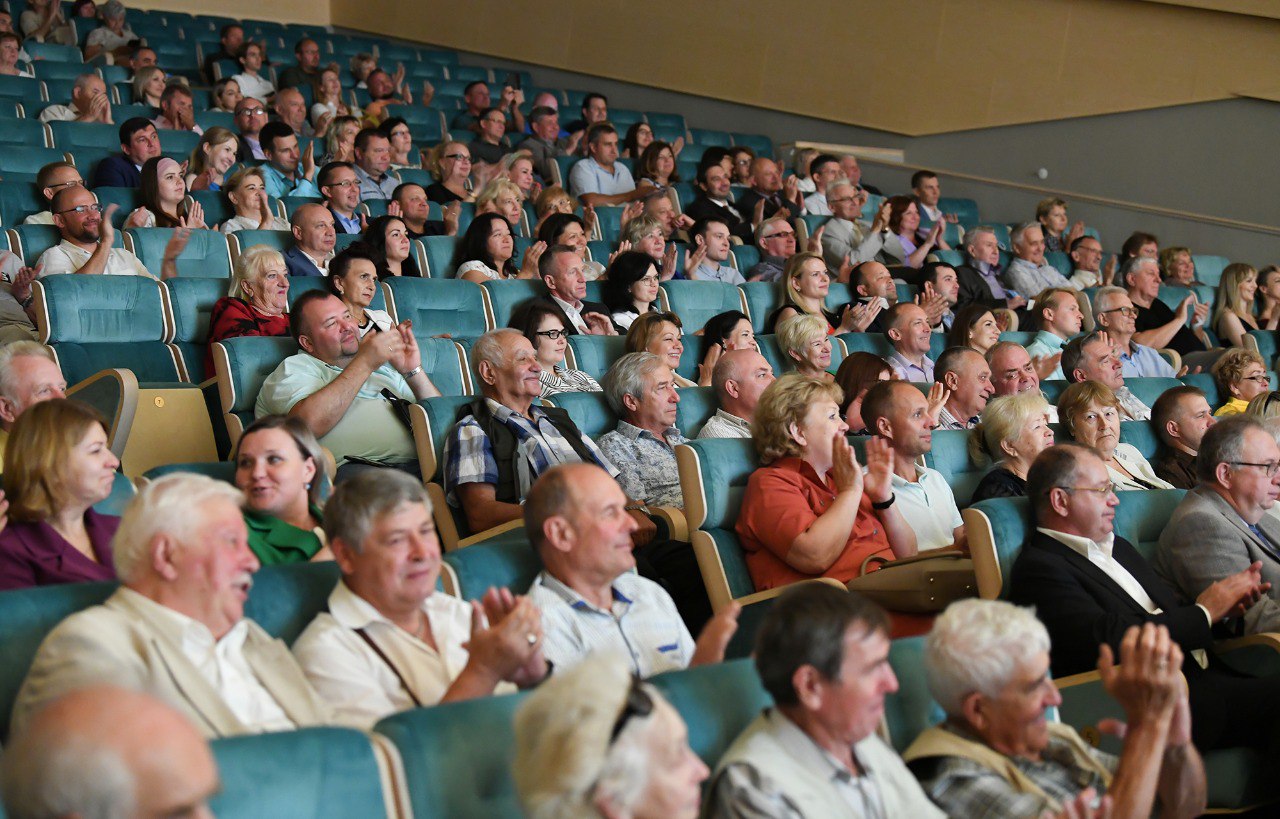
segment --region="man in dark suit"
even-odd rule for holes
[[[964,239],[967,263],[956,268],[959,285],[959,295],[956,305],[957,310],[971,303],[978,303],[989,308],[1005,307],[1016,310],[1026,306],[1026,294],[1014,294],[1006,291],[1000,281],[1004,271],[999,266],[999,243],[991,227],[979,226],[967,232]]]
[[[602,304],[582,300],[586,293],[586,280],[583,274],[583,261],[574,249],[566,245],[554,245],[547,249],[539,261],[539,272],[548,290],[546,300],[560,316],[567,334],[618,335],[611,321],[608,308]]]
[[[99,162],[93,173],[92,187],[118,187],[139,188],[141,180],[141,167],[149,159],[160,155],[161,151],[158,133],[153,123],[143,117],[135,117],[125,121],[119,128],[121,154],[108,157]]]
[[[1012,569],[1010,599],[1016,604],[1033,606],[1051,635],[1051,671],[1056,678],[1094,669],[1100,644],[1107,643],[1116,651],[1127,628],[1149,622],[1165,625],[1184,653],[1183,672],[1188,682],[1195,744],[1202,750],[1245,745],[1280,748],[1280,678],[1250,678],[1234,672],[1212,656],[1213,626],[1241,615],[1267,591],[1256,563],[1209,586],[1191,603],[1184,603],[1128,542],[1113,535],[1113,519],[1117,502],[1105,465],[1091,449],[1075,444],[1061,444],[1042,452],[1029,470],[1027,488],[1037,529],[1018,556]]]
[[[291,221],[291,228],[296,243],[283,254],[289,276],[327,276],[328,264],[334,254],[333,250],[336,238],[334,220],[331,212],[321,204],[310,203],[301,206],[295,211]]]
[[[756,209],[763,202],[763,206],[760,214],[760,220],[769,219],[783,209],[788,211],[788,219],[798,218],[804,211],[803,201],[798,186],[798,177],[790,176],[784,183],[779,165],[773,160],[767,157],[756,157],[752,163],[752,187],[738,198],[738,208],[745,218],[756,221]]]
[[[696,222],[706,219],[714,219],[727,225],[731,233],[747,244],[754,244],[752,213],[742,211],[729,200],[731,185],[731,176],[719,162],[704,162],[699,165],[696,182],[697,192],[696,198],[685,209],[685,213]]]

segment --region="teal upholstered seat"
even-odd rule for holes
[[[572,363],[574,367],[587,373],[597,380],[601,379],[612,364],[625,353],[625,336],[604,336],[576,334],[568,337],[569,350],[573,355]]]
[[[1277,352],[1276,332],[1267,330],[1249,330],[1245,341],[1246,345],[1252,340],[1268,369],[1274,369]]]
[[[65,157],[61,150],[43,147],[43,141],[40,146],[24,145],[6,145],[0,153],[0,175],[7,179],[32,179],[44,165],[54,162],[64,161]]]
[[[763,156],[772,157],[774,153],[772,140],[767,136],[756,134],[741,133],[735,132],[733,135],[733,145],[738,146],[746,146],[752,148],[755,152],[757,156]]]
[[[837,337],[844,342],[849,353],[858,352],[869,352],[887,359],[894,351],[892,345],[886,336],[878,333],[867,333],[846,333]]]
[[[1159,489],[1155,490],[1119,492],[1120,503],[1115,512],[1114,529],[1117,535],[1129,541],[1144,558],[1151,559],[1160,536],[1186,491],[1182,489]]]
[[[724,282],[677,280],[671,280],[661,284],[665,307],[681,317],[685,334],[691,336],[703,328],[709,319],[723,312],[743,310],[741,291],[735,286]]]
[[[424,236],[419,241],[424,245],[427,261],[427,268],[432,278],[441,279],[450,279],[454,277],[454,267],[452,260],[457,239],[449,236]]]
[[[136,494],[136,488],[126,475],[117,472],[114,478],[111,493],[107,498],[94,505],[94,509],[99,513],[120,516]]]
[[[30,119],[8,116],[0,118],[0,143],[6,146],[15,145],[45,145],[45,125],[34,118]]]
[[[790,368],[788,363],[778,345],[776,336],[771,334],[758,334],[756,337],[757,345],[761,354],[770,364],[776,377],[780,375]]]
[[[1033,341],[1037,334],[1037,331],[1006,331],[999,334],[999,341],[1007,341],[1016,343],[1025,347]]]
[[[685,491],[684,506],[695,549],[714,552],[722,566],[731,598],[735,599],[754,593],[756,589],[748,571],[740,541],[734,530],[748,479],[759,465],[753,442],[746,439],[706,439],[692,441],[677,448],[677,456],[681,471],[682,487]],[[690,497],[691,483],[685,480],[685,474],[695,470],[701,474],[701,484],[704,497]],[[718,604],[713,595],[712,604]]]
[[[961,507],[968,505],[979,482],[990,468],[991,463],[981,464],[975,463],[968,452],[967,443],[969,434],[968,430],[934,430],[932,434],[932,450],[926,457],[927,465],[941,473],[951,487],[957,504]]]
[[[11,250],[33,267],[44,251],[59,244],[61,239],[58,229],[51,225],[20,224],[9,228],[8,233]],[[123,232],[116,232],[113,243],[113,247],[123,248]]]
[[[594,440],[598,440],[600,436],[615,429],[618,419],[605,398],[603,392],[570,392],[553,395],[548,401],[556,406],[566,410],[581,432]]]
[[[228,235],[229,242],[233,244],[237,256],[249,248],[258,245],[265,245],[273,248],[282,254],[295,244],[291,231],[278,230],[241,230]]]
[[[695,438],[705,424],[715,413],[718,407],[713,387],[688,387],[678,390],[679,403],[677,413],[676,425],[687,438]]]
[[[398,816],[394,799],[384,787],[390,776],[369,734],[350,728],[322,727],[219,739],[210,743],[218,766],[221,787],[210,803],[213,814],[244,819],[275,819],[288,816],[316,819],[365,819]]]
[[[1133,394],[1149,407],[1153,405],[1163,391],[1180,385],[1182,383],[1175,378],[1163,378],[1149,377],[1147,378],[1125,378],[1125,384]]]
[[[754,245],[731,245],[731,252],[737,269],[745,276],[750,269],[760,261],[760,250]],[[780,291],[777,283],[771,282],[748,282],[739,286],[744,288],[744,293],[747,285],[756,284],[768,285],[774,288],[776,296],[780,298]],[[760,320],[763,321],[763,315]]]
[[[392,105],[387,107],[387,113],[389,117],[402,117],[409,126],[416,142],[435,144],[443,140],[446,129],[443,115],[438,109],[425,107],[418,105]]]
[[[190,381],[198,383],[214,376],[214,372],[205,372],[205,354],[209,332],[209,322],[214,303],[227,294],[228,284],[226,279],[187,277],[177,277],[165,283],[166,311],[171,319],[174,331],[172,345],[178,352]]]
[[[216,229],[221,223],[236,215],[222,191],[200,190],[198,191],[189,191],[188,196],[195,202],[199,203],[202,209],[205,223],[211,228]],[[224,112],[206,112],[210,114],[220,114]],[[196,114],[198,124],[201,115]],[[234,126],[224,126],[234,130]]]
[[[226,238],[221,232],[214,230],[192,230],[188,242],[176,262],[179,277],[229,278],[232,272],[231,260]],[[165,250],[174,232],[173,228],[147,228],[126,230],[126,243],[149,270],[158,276],[162,266]]]
[[[338,564],[332,561],[321,561],[287,565],[265,566],[255,573],[253,587],[245,608],[245,614],[270,634],[291,645],[316,615],[327,608],[327,599],[341,576]]]
[[[20,224],[26,217],[45,209],[46,205],[35,184],[6,180],[0,187],[0,225],[7,226]],[[2,240],[6,250],[8,246],[8,236],[6,232]]]
[[[765,322],[772,313],[781,304],[781,292],[779,287],[776,283],[768,282],[746,282],[738,286],[744,298],[744,302],[747,307],[746,311],[751,321],[753,329],[757,335],[763,334],[765,330]],[[749,268],[740,267],[745,261],[738,255],[739,269],[743,271]]]
[[[1120,425],[1120,441],[1132,445],[1149,461],[1155,458],[1160,445],[1150,421],[1123,421]]]
[[[547,295],[546,286],[539,280],[530,280],[515,279],[501,281],[493,280],[485,281],[482,285],[487,301],[487,312],[490,317],[491,327],[500,328],[509,326],[514,312],[522,304],[532,299]]]
[[[237,337],[215,343],[213,356],[222,412],[233,444],[237,440],[241,431],[253,420],[255,404],[263,382],[283,360],[299,351],[296,342],[290,337]]]
[[[112,216],[112,225],[119,231],[123,230],[124,222],[133,211],[144,205],[140,188],[102,186],[94,189],[94,193],[100,203],[105,209],[115,204],[116,208]],[[151,271],[158,275],[159,269]]]
[[[445,583],[447,590],[464,600],[479,600],[490,587],[506,588],[517,594],[524,594],[543,567],[538,555],[525,536],[523,528],[516,528],[497,540],[488,540],[446,553],[443,558],[453,578]]]
[[[655,676],[649,680],[677,710],[686,722],[690,748],[712,769],[734,740],[773,701],[761,683],[752,660],[743,658],[712,665],[696,667]]]
[[[1219,392],[1216,382],[1211,374],[1202,372],[1182,376],[1179,380],[1186,385],[1196,387],[1202,390],[1210,407],[1216,409],[1224,402]],[[1273,334],[1266,331],[1261,332],[1267,332],[1268,337],[1274,338]],[[1272,341],[1272,353],[1274,353],[1274,341]],[[1264,355],[1264,360],[1268,360]]]
[[[455,338],[480,336],[489,329],[485,314],[481,285],[464,280],[393,277],[386,282],[390,295],[391,308],[399,321],[412,320],[414,333],[421,343],[423,338],[442,333],[449,333]]]
[[[891,745],[900,753],[924,730],[942,721],[945,715],[928,691],[923,662],[925,641],[923,636],[897,639],[891,642],[889,660],[899,684],[898,690],[885,698],[885,720],[889,729]]]
[[[1224,268],[1230,264],[1230,258],[1223,256],[1214,255],[1194,254],[1192,258],[1195,270],[1195,279],[1215,289],[1219,285]]]

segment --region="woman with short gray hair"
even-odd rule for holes
[[[248,336],[290,336],[288,311],[290,282],[283,256],[276,250],[266,245],[256,245],[248,248],[237,260],[231,295],[222,297],[215,303],[210,316],[208,345],[204,363],[206,377],[213,374],[213,343],[229,338]]]

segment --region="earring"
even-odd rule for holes
[[[312,487],[312,482],[308,482],[304,484],[304,488],[309,491]]]

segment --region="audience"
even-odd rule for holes
[[[257,100],[269,100],[275,93],[276,89],[272,82],[259,73],[264,68],[265,52],[263,45],[256,42],[244,42],[238,58],[242,71],[232,77],[237,82],[245,96]]]
[[[935,377],[935,364],[928,356],[933,335],[924,310],[917,304],[909,302],[897,303],[888,311],[885,323],[887,327],[886,334],[894,350],[888,359],[897,378],[906,381],[932,383]]]
[[[160,130],[180,130],[202,135],[204,130],[194,122],[194,113],[192,93],[187,86],[176,82],[168,85],[161,94],[159,102],[160,116],[153,120],[153,124]]]
[[[369,221],[362,239],[371,252],[377,271],[378,279],[384,280],[390,277],[401,276],[421,278],[423,275],[414,256],[409,230],[403,219],[395,216],[383,215]]]
[[[455,267],[454,277],[479,284],[489,280],[533,279],[538,268],[539,256],[532,248],[525,252],[522,265],[517,266],[513,258],[515,247],[511,224],[502,215],[494,213],[478,214],[469,225],[462,241],[457,243],[454,259]]]
[[[1060,362],[1062,348],[1072,338],[1080,333],[1083,321],[1083,315],[1076,295],[1078,291],[1068,288],[1049,288],[1039,293],[1034,300],[1034,311],[1038,319],[1039,330],[1033,340],[1026,345],[1027,353],[1036,358],[1053,359]],[[1059,380],[1065,378],[1059,363],[1048,377],[1049,380]]]
[[[140,191],[143,204],[137,220],[132,213],[130,219],[137,227],[148,228],[152,227],[206,229],[202,207],[199,202],[187,201],[187,189],[183,177],[183,167],[176,161],[164,155],[147,160],[142,169]]]
[[[1213,414],[1219,418],[1245,412],[1251,400],[1257,396],[1270,391],[1270,379],[1263,359],[1256,351],[1242,348],[1232,348],[1224,353],[1213,366],[1210,371],[1218,388],[1219,395],[1228,400]]]
[[[330,162],[321,167],[316,177],[316,182],[323,204],[334,218],[335,232],[346,234],[361,234],[364,229],[362,214],[357,213],[361,200],[360,183],[354,166],[344,162]]]
[[[717,410],[698,433],[697,438],[730,438],[749,439],[756,408],[763,392],[775,379],[774,371],[768,361],[754,348],[727,349],[719,357],[712,372],[712,387],[716,396]]]
[[[425,189],[428,199],[443,206],[455,202],[469,202],[474,200],[470,184],[470,175],[473,167],[470,152],[465,143],[454,141],[445,141],[432,150],[428,160],[424,163],[436,181]]]
[[[1045,260],[1045,242],[1042,229],[1038,223],[1025,223],[1012,230],[1010,237],[1014,254],[1004,275],[1009,286],[1017,292],[1029,295],[1041,293],[1048,289],[1062,289],[1075,290],[1076,286]]]
[[[521,194],[515,184],[504,178],[495,178],[487,182],[475,195],[475,214],[496,213],[503,216],[511,226],[513,230],[521,227],[523,212]]]
[[[878,382],[892,380],[895,376],[892,366],[885,360],[871,353],[860,351],[855,351],[846,356],[837,370],[834,381],[841,388],[842,396],[839,402],[840,415],[853,435],[870,435],[861,414],[861,406],[867,392]]]
[[[1000,264],[1000,247],[993,228],[984,225],[969,229],[964,236],[964,249],[967,263],[956,268],[959,284],[959,296],[956,307],[961,308],[972,303],[978,303],[988,308],[1006,307],[1011,310],[1016,310],[1026,305],[1026,295],[1006,289],[1000,281],[1004,271]]]
[[[1067,203],[1060,198],[1050,197],[1040,201],[1036,208],[1036,220],[1041,225],[1046,252],[1066,252],[1074,243],[1085,235],[1085,227],[1083,221],[1077,221],[1068,228],[1069,220],[1067,213]],[[1098,285],[1097,280],[1086,284],[1079,284],[1080,288]]]
[[[855,251],[853,260],[857,262],[876,261],[882,264],[918,268],[924,264],[927,256],[937,250],[949,250],[943,235],[946,221],[936,221],[923,237],[916,235],[921,221],[916,203],[908,196],[895,196],[889,198],[878,211],[870,229]]]
[[[507,129],[507,116],[500,108],[488,107],[480,112],[476,122],[477,136],[469,145],[469,149],[477,161],[477,172],[492,173],[500,166],[505,155],[511,151],[512,146],[505,136]]]
[[[572,213],[552,213],[538,226],[537,239],[548,247],[563,245],[573,248],[578,254],[583,263],[583,271],[585,279],[592,281],[604,278],[607,268],[599,262],[588,258],[589,252],[588,242],[589,230],[583,219]]]
[[[1196,458],[1204,435],[1216,423],[1202,389],[1189,385],[1169,388],[1153,403],[1151,424],[1162,445],[1162,451],[1153,464],[1153,470],[1158,477],[1179,489],[1192,489],[1196,484]]]
[[[638,200],[645,196],[652,189],[645,187],[637,188],[628,167],[618,161],[618,136],[616,130],[607,122],[592,123],[586,133],[587,157],[574,164],[569,175],[569,193],[583,204],[595,207],[624,204]]]
[[[278,251],[264,244],[248,247],[238,258],[235,266],[232,290],[235,295],[220,297],[210,312],[208,344],[205,362],[205,374],[213,374],[213,343],[226,339],[247,336],[289,336],[288,296],[290,283],[284,258]]]
[[[972,429],[978,424],[980,416],[995,392],[991,369],[983,355],[968,347],[953,347],[945,349],[933,367],[936,381],[950,395],[939,411],[936,428],[946,430],[961,430]]]
[[[333,257],[327,272],[328,291],[342,301],[357,329],[359,340],[372,333],[390,332],[395,323],[385,310],[373,309],[370,305],[380,291],[377,266],[372,249],[362,242],[355,242]]]
[[[673,379],[673,371],[664,360],[649,351],[625,354],[611,365],[601,383],[605,397],[618,420],[616,428],[600,437],[599,444],[602,453],[618,470],[617,481],[628,496],[650,506],[684,507],[676,461],[674,447],[688,441],[676,425],[679,398]]]
[[[1231,347],[1242,347],[1248,331],[1260,329],[1255,314],[1255,297],[1258,290],[1257,270],[1249,264],[1233,263],[1224,269],[1217,294],[1216,304],[1211,323],[1215,335],[1225,344]]]
[[[929,262],[922,266],[921,271],[922,293],[924,297],[921,302],[928,316],[931,327],[935,333],[948,333],[953,328],[956,316],[955,310],[959,296],[959,284],[955,267],[941,262]]]
[[[289,222],[277,215],[270,202],[263,173],[260,167],[245,166],[240,168],[227,179],[225,185],[225,194],[236,215],[221,223],[220,230],[226,235],[242,230],[272,230],[285,231],[290,230]]]
[[[84,47],[84,56],[86,61],[92,61],[101,54],[109,54],[118,59],[126,58],[130,49],[139,42],[139,38],[126,23],[126,9],[119,0],[109,0],[98,9],[100,25],[88,33]]]
[[[300,152],[298,138],[288,124],[278,121],[272,121],[261,127],[258,138],[267,162],[261,166],[267,193],[274,198],[293,197],[319,197],[320,193],[313,182],[316,169],[314,159],[314,143],[309,140],[305,151]]]
[[[294,49],[296,64],[283,69],[277,72],[278,85],[281,90],[292,89],[298,86],[312,84],[319,74],[320,52],[319,46],[315,40],[309,37],[304,37],[297,42]]]
[[[757,222],[753,220],[753,213],[744,214],[731,200],[731,175],[721,164],[707,162],[704,155],[704,160],[698,164],[694,201],[685,207],[685,214],[696,221],[716,219],[724,223],[732,234],[745,243],[755,243],[754,233]]]
[[[1157,297],[1161,283],[1157,261],[1152,257],[1140,256],[1124,262],[1120,272],[1136,312],[1134,340],[1153,349],[1171,348],[1180,354],[1189,366],[1209,363],[1198,359],[1194,354],[1203,354],[1212,346],[1205,332],[1204,324],[1212,305],[1199,303],[1194,292],[1186,294],[1174,311]]]
[[[999,342],[988,351],[986,358],[991,370],[992,382],[996,395],[1009,395],[1030,392],[1040,394],[1040,376],[1036,363],[1022,346],[1014,342]],[[1049,421],[1054,424],[1059,420],[1056,408],[1050,403],[1049,410]]]
[[[971,459],[977,463],[991,462],[995,466],[983,476],[975,489],[972,501],[976,502],[995,497],[1020,497],[1026,495],[1026,478],[1031,465],[1040,453],[1055,443],[1053,430],[1049,426],[1049,403],[1037,392],[1025,392],[994,397],[988,402],[970,436],[968,447]]]
[[[762,220],[755,229],[754,242],[760,252],[760,261],[749,269],[745,275],[746,280],[752,282],[757,281],[772,282],[781,280],[785,274],[785,268],[788,261],[795,256],[797,248],[795,230],[785,218],[779,217]]]
[[[565,362],[568,333],[559,314],[543,300],[533,300],[520,307],[513,316],[509,326],[521,332],[534,348],[540,370],[539,377],[542,387],[540,398],[544,399],[559,393],[570,392],[601,392],[602,388],[593,377],[584,371],[568,368]]]
[[[354,141],[354,171],[358,181],[358,189],[361,201],[388,200],[392,198],[397,187],[401,181],[398,175],[389,170],[391,163],[391,150],[390,141],[384,133],[375,129],[365,128],[358,132]]]
[[[535,171],[545,184],[549,184],[558,177],[553,169],[557,157],[575,155],[582,136],[581,131],[569,137],[561,137],[557,110],[544,106],[536,106],[530,111],[529,122],[531,134],[518,144],[518,149],[529,153]]]
[[[1202,285],[1196,278],[1195,263],[1189,248],[1183,247],[1166,247],[1159,252],[1158,261],[1162,280],[1167,284],[1184,286],[1188,287]],[[1099,253],[1101,253],[1101,245],[1099,244]]]
[[[1,472],[9,435],[19,417],[30,407],[40,402],[66,397],[67,383],[50,348],[33,340],[19,340],[0,346],[0,468]]]
[[[1161,489],[1173,488],[1171,484],[1158,477],[1150,464],[1134,445],[1120,441],[1122,410],[1122,403],[1109,385],[1100,381],[1084,380],[1073,384],[1063,391],[1057,402],[1058,413],[1068,433],[1074,441],[1094,450],[1105,464],[1115,491]]]
[[[121,154],[108,156],[97,163],[93,174],[92,187],[115,187],[138,188],[141,181],[141,167],[147,160],[160,155],[161,151],[159,137],[155,127],[148,119],[135,117],[125,121],[119,128]]]
[[[113,124],[110,101],[104,81],[96,74],[82,74],[75,79],[69,105],[54,104],[44,108],[39,115],[40,122],[69,121],[92,123]],[[9,41],[5,38],[0,37],[0,44]],[[0,56],[5,50],[0,46]]]
[[[300,419],[270,414],[255,420],[241,434],[232,457],[235,468],[235,483],[246,496],[243,512],[248,534],[248,543],[261,565],[278,565],[309,561],[334,559],[320,530],[322,519],[320,506],[326,477],[323,473],[326,460],[315,437]]]
[[[749,349],[758,352],[759,346],[750,320],[742,311],[730,310],[716,315],[707,320],[701,332],[701,339],[698,358],[700,371],[704,374],[709,374],[722,354],[727,351],[739,349]]]
[[[770,158],[761,156],[751,160],[749,189],[738,196],[736,206],[744,220],[749,220],[752,225],[757,225],[763,221],[772,219],[776,216],[784,220],[791,220],[799,217],[804,211],[803,197],[798,187],[799,180],[795,177],[788,177],[784,182],[779,164]]]
[[[709,386],[711,374],[703,367],[699,367],[699,382],[694,382],[681,376],[678,371],[684,351],[683,323],[674,312],[648,312],[635,319],[627,333],[624,347],[625,353],[650,352],[662,358],[673,371],[676,387]]]
[[[41,253],[36,266],[37,276],[42,277],[67,273],[113,275],[135,275],[156,278],[131,251],[114,246],[116,233],[110,221],[117,207],[113,204],[103,209],[92,192],[82,187],[68,187],[59,191],[52,200],[51,209],[62,241]],[[190,231],[184,228],[173,232],[163,251],[160,279],[167,280],[177,275],[176,260],[189,241]]]
[[[188,190],[194,191],[199,190],[219,191],[223,190],[225,175],[235,163],[238,151],[239,142],[234,132],[221,126],[212,126],[204,133],[200,141],[189,157],[185,179]]]
[[[1069,246],[1069,256],[1073,265],[1070,280],[1082,289],[1101,285],[1105,286],[1111,284],[1116,271],[1117,261],[1115,255],[1111,256],[1104,271],[1102,267],[1103,250],[1101,242],[1092,236],[1084,235],[1073,240]]]
[[[237,159],[243,162],[251,159],[266,160],[268,157],[260,142],[261,129],[268,123],[267,111],[263,102],[259,99],[246,95],[235,104],[234,111],[235,126],[241,142]]]
[[[859,332],[870,323],[870,312],[866,305],[860,304],[845,305],[839,312],[829,311],[826,306],[831,280],[825,263],[819,254],[806,252],[794,255],[786,262],[781,279],[783,283],[781,305],[765,319],[765,332],[773,332],[780,321],[798,315],[811,315],[824,319],[829,328],[828,332],[838,335],[848,332]]]
[[[48,209],[54,194],[63,188],[79,186],[84,186],[84,180],[74,164],[66,161],[58,161],[43,165],[37,175],[35,183],[40,192],[41,203],[45,208],[27,216],[21,224],[53,224],[53,213]]]
[[[571,246],[555,245],[543,252],[537,263],[538,273],[548,291],[546,300],[560,315],[568,334],[616,335],[617,331],[610,318],[610,309],[603,304],[586,301],[586,280],[582,258]]]
[[[1001,331],[995,315],[991,310],[978,303],[972,303],[960,309],[953,322],[952,329],[947,337],[947,347],[966,347],[974,350],[983,355],[987,355],[997,345]]]
[[[422,185],[406,182],[396,187],[392,197],[392,203],[387,204],[389,213],[393,204],[400,210],[399,216],[408,230],[411,239],[417,239],[425,236],[438,235],[456,236],[459,227],[460,203],[454,203],[442,206],[442,220],[434,220],[430,218],[430,201]]]

